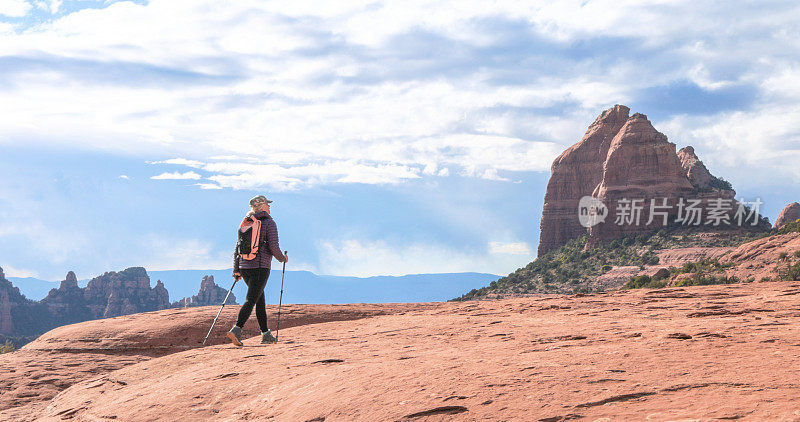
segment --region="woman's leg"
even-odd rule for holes
[[[255,308],[256,315],[261,332],[263,333],[268,331],[266,310],[265,303],[265,294],[264,289],[267,283],[268,278],[270,273],[270,269],[259,269],[259,281],[261,285],[261,294],[258,299],[256,303]]]
[[[236,326],[243,328],[245,323],[249,317],[258,299],[258,297],[262,292],[263,287],[259,288],[258,284],[258,269],[242,269],[241,272],[242,277],[245,283],[248,287],[245,300],[240,309],[237,320]]]
[[[236,326],[242,328],[252,312],[253,308],[257,303],[260,297],[263,296],[263,291],[267,278],[269,269],[242,269],[241,274],[248,288],[246,295],[245,302],[243,303],[238,315]],[[266,313],[264,309],[264,321],[266,325]]]

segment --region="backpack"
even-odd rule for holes
[[[262,221],[254,216],[249,216],[244,218],[244,219],[237,231],[237,238],[236,252],[240,255],[242,259],[249,260],[255,259],[257,255],[260,246],[260,242]]]

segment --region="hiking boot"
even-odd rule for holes
[[[277,339],[271,334],[270,330],[267,331],[262,333],[262,337],[261,344],[272,344],[277,343]]]
[[[227,337],[231,340],[234,345],[239,346],[243,346],[242,339],[242,328],[239,327],[235,325],[227,334]]]

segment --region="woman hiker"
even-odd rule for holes
[[[236,323],[226,336],[237,346],[242,346],[242,330],[255,305],[256,316],[262,335],[261,343],[277,343],[276,339],[271,333],[267,326],[267,320],[264,290],[270,273],[271,261],[273,256],[280,262],[286,263],[289,259],[281,252],[276,224],[270,215],[270,203],[274,202],[262,195],[258,195],[250,200],[251,210],[246,217],[254,217],[261,221],[261,226],[258,252],[253,259],[245,259],[239,255],[238,246],[234,254],[234,265],[233,276],[237,281],[241,276],[248,287],[246,298],[240,309]]]

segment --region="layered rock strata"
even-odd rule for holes
[[[729,183],[712,175],[689,146],[676,152],[676,145],[668,141],[667,136],[657,131],[644,114],[638,113],[629,116],[629,107],[616,105],[602,113],[590,126],[582,140],[566,150],[553,162],[542,214],[540,244],[538,250],[540,256],[562,245],[568,241],[588,233],[590,245],[625,235],[649,232],[674,220],[682,208],[677,205],[682,199],[684,205],[700,200],[695,207],[702,209],[701,215],[706,216],[709,208],[717,204],[730,210],[724,213],[729,221],[739,206],[734,200],[735,194]],[[579,204],[582,198],[589,196],[599,199],[607,208],[604,219],[592,226],[582,225],[579,216]],[[699,222],[705,224],[709,221],[703,216]],[[650,218],[650,209],[658,211]]]

